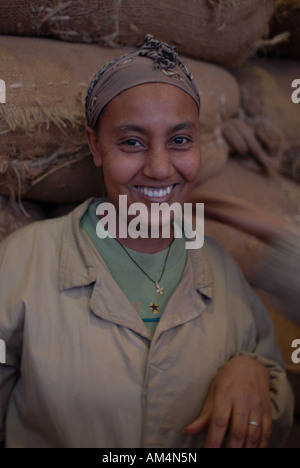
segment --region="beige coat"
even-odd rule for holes
[[[90,200],[66,217],[35,223],[15,233],[4,241],[0,250],[0,338],[6,344],[6,364],[0,364],[0,439],[6,439],[6,447],[152,447],[183,448],[204,446],[205,434],[194,436],[184,434],[181,430],[198,416],[212,381],[221,367],[234,356],[244,354],[257,358],[268,366],[276,392],[272,393],[274,425],[272,445],[280,444],[292,422],[293,400],[274,338],[272,325],[264,308],[247,285],[231,257],[212,241],[206,238],[203,249],[188,251],[188,260],[183,279],[167,305],[152,341],[147,329],[129,301],[110,274],[105,264],[90,241],[80,229],[79,222]]]

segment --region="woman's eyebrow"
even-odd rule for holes
[[[125,132],[123,133],[129,132],[148,133],[148,130],[144,127],[134,124],[125,124],[119,126],[115,128],[115,132]],[[195,131],[196,130],[196,126],[193,122],[189,121],[185,121],[176,125],[170,129],[169,133],[173,133],[178,131],[185,130]]]
[[[171,133],[176,132],[182,130],[189,130],[194,131],[196,130],[196,126],[193,122],[189,121],[185,121],[185,122],[180,123],[176,125],[171,129]]]
[[[119,126],[114,129],[115,133],[122,132],[126,133],[127,132],[132,132],[130,131],[141,133],[146,133],[146,129],[143,127],[133,124],[125,124]]]

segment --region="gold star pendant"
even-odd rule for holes
[[[159,305],[155,303],[151,303],[149,307],[150,307],[151,311],[154,313],[159,313],[160,309]]]

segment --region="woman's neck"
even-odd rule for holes
[[[123,246],[133,250],[135,250],[143,253],[152,254],[165,250],[169,247],[173,240],[173,229],[172,234],[170,238],[139,238],[135,239],[128,236],[128,237],[124,238],[116,237],[117,239]]]

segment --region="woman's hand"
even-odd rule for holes
[[[201,414],[192,424],[185,428],[185,432],[192,435],[208,429],[208,435],[205,448],[218,448],[222,446],[226,436],[226,447],[231,448],[267,448],[272,431],[272,424],[271,405],[269,389],[269,374],[266,368],[254,359],[246,357],[237,357],[228,362],[220,371],[213,382]],[[260,426],[249,425],[249,421],[256,421]]]

